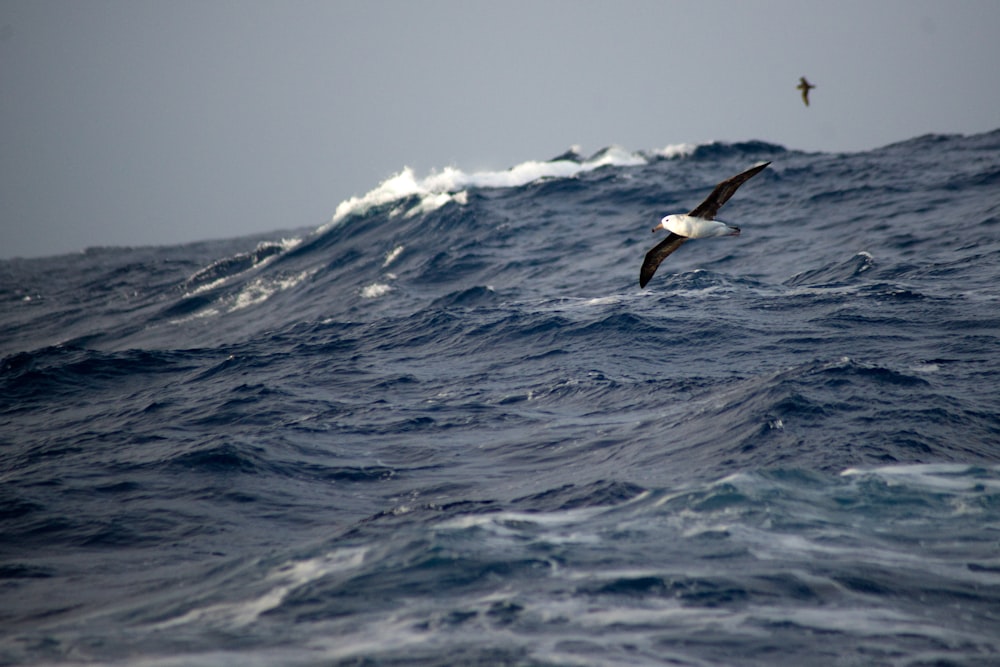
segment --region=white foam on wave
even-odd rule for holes
[[[203,276],[207,276],[217,271],[223,275],[216,279],[200,285],[185,293],[185,297],[196,295],[213,289],[222,285],[238,276],[243,275],[252,270],[260,268],[272,262],[278,256],[298,246],[301,242],[301,238],[284,238],[276,242],[261,242],[253,252],[243,253],[216,261],[192,275],[185,281],[185,285],[198,283]],[[225,273],[226,265],[235,264],[246,264],[246,268],[233,273]],[[262,253],[273,248],[275,252]]]
[[[233,303],[229,308],[230,312],[243,309],[264,302],[276,293],[294,287],[313,274],[316,270],[306,270],[294,275],[274,278],[257,278],[247,285],[237,294]]]
[[[972,491],[978,493],[985,489],[994,492],[1000,489],[1000,466],[978,466],[962,463],[923,463],[919,464],[901,464],[869,468],[848,468],[839,473],[843,477],[878,476],[890,485],[906,485],[924,488],[946,493],[965,492]]]
[[[439,208],[457,199],[461,204],[464,196],[459,185],[467,180],[467,176],[460,170],[450,167],[421,179],[417,178],[412,168],[405,166],[402,171],[380,183],[377,187],[360,197],[351,197],[338,205],[330,222],[317,230],[321,233],[350,216],[363,214],[372,208],[414,196],[420,196],[420,202],[408,212],[409,216]]]
[[[392,262],[396,260],[405,248],[402,244],[394,248],[389,252],[387,253],[384,261],[382,267],[385,268],[389,266]]]
[[[649,160],[646,155],[613,146],[585,160],[562,159],[546,161],[527,161],[506,170],[468,173],[454,167],[447,167],[440,171],[434,171],[426,177],[418,178],[412,168],[406,167],[364,195],[351,197],[338,205],[330,222],[317,230],[320,234],[352,215],[360,215],[375,207],[412,197],[419,197],[419,203],[405,210],[397,209],[391,214],[411,216],[432,211],[454,202],[460,205],[467,205],[467,189],[471,187],[501,188],[522,186],[545,178],[568,178],[606,166],[636,166],[646,164]],[[658,157],[676,157],[689,154],[696,146],[689,144],[681,144],[653,152]]]
[[[700,144],[692,143],[682,143],[667,146],[654,152],[656,156],[672,159],[676,158],[687,157],[694,153]]]
[[[184,317],[179,318],[169,321],[173,325],[178,325],[201,319],[219,316],[223,311],[232,313],[265,302],[275,294],[292,288],[308,278],[315,273],[317,269],[310,269],[295,274],[275,277],[258,277],[248,283],[234,295],[227,296],[216,301],[212,307],[206,307]],[[228,281],[231,277],[227,277],[215,282],[220,284]],[[191,294],[198,294],[199,289]],[[192,295],[185,294],[185,298]]]
[[[217,316],[221,313],[218,309],[213,307],[214,308],[206,308],[184,317],[173,319],[169,321],[169,325],[179,325],[201,319],[204,319]]]
[[[213,604],[197,607],[180,616],[157,623],[156,629],[164,629],[187,624],[214,624],[226,628],[241,628],[255,621],[264,613],[281,605],[289,593],[296,588],[331,575],[357,570],[364,563],[368,548],[354,547],[335,550],[314,558],[282,564],[270,572],[264,582],[263,589],[256,596],[246,600]]]
[[[384,283],[373,283],[363,287],[360,293],[362,298],[371,299],[377,298],[383,296],[391,291],[391,286]]]

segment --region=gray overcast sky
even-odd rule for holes
[[[318,2],[274,0],[0,0],[0,257],[52,255],[99,245],[168,244],[324,224],[343,199],[365,193],[406,165],[422,174],[452,165],[467,172],[503,169],[527,160],[547,159],[576,144],[588,153],[614,143],[632,150],[653,150],[685,142],[764,140],[796,149],[840,152],[868,149],[927,133],[975,133],[1000,128],[1000,3],[995,0],[763,0],[638,1],[634,0],[463,0]],[[806,109],[794,87],[803,73],[817,86]]]

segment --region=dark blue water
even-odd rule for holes
[[[0,263],[0,664],[277,665],[994,665],[1000,654],[1000,131],[976,136],[928,136],[859,154],[802,153],[766,143],[718,144],[633,154],[617,149],[476,175],[449,169],[420,179],[408,171],[338,208],[331,223],[315,230],[165,248],[101,248],[70,256]],[[743,228],[742,236],[692,241],[668,258],[645,291],[638,288],[639,266],[661,215],[690,210],[721,180],[762,160],[773,164],[742,187],[718,216]]]

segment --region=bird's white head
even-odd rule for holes
[[[661,229],[666,230],[670,230],[672,224],[677,216],[672,214],[663,217],[660,221],[659,224],[652,229],[652,232],[656,232],[656,231]]]

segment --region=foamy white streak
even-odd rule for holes
[[[367,548],[345,548],[318,557],[282,566],[271,572],[267,579],[269,587],[259,596],[245,601],[221,603],[193,609],[181,616],[160,623],[155,626],[161,629],[191,623],[220,623],[231,628],[244,626],[255,621],[263,613],[279,606],[290,591],[296,587],[332,574],[357,568],[363,563]]]
[[[275,279],[269,278],[257,278],[245,287],[237,296],[234,304],[229,308],[230,312],[242,309],[261,303],[269,298],[275,293],[289,289],[297,285],[315,272],[315,270],[307,270],[294,275]]]
[[[388,267],[391,263],[397,259],[404,249],[403,245],[397,246],[387,254],[383,264],[383,268]]]

